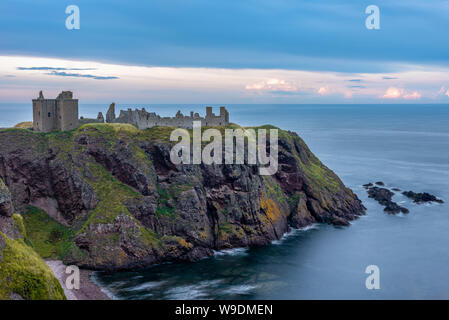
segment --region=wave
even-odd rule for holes
[[[166,298],[173,300],[186,300],[203,299],[207,298],[208,294],[207,289],[215,287],[220,284],[224,280],[220,279],[215,280],[210,280],[202,281],[195,285],[190,285],[180,286],[173,288],[169,289],[166,294],[167,294]]]
[[[275,240],[271,242],[274,245],[279,245],[289,238],[295,236],[299,233],[304,232],[310,230],[317,229],[319,228],[319,224],[318,223],[314,223],[314,224],[300,228],[291,228],[291,230],[283,235],[280,240]]]
[[[95,271],[91,273],[90,278],[91,281],[100,288],[101,291],[105,294],[112,300],[119,300],[119,298],[107,287],[102,284],[99,280],[97,274],[98,276],[98,272],[96,271]]]
[[[226,249],[217,251],[213,250],[214,254],[214,256],[226,256],[224,255],[232,256],[247,255],[248,253],[248,248],[236,248],[232,249]]]
[[[222,293],[232,295],[239,295],[250,294],[253,290],[257,288],[259,286],[251,285],[234,285],[236,286],[232,286],[226,289],[221,291]]]
[[[131,292],[139,291],[143,291],[155,288],[167,283],[166,281],[155,281],[153,282],[145,282],[133,287],[127,288],[126,291]]]

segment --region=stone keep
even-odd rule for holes
[[[78,99],[73,99],[73,93],[70,91],[64,91],[60,93],[56,99],[45,99],[41,90],[38,98],[32,100],[33,104],[33,127],[34,131],[46,132],[57,131],[66,131],[75,129],[79,126],[78,113]]]

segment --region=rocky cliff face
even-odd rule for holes
[[[348,226],[349,221],[364,213],[364,207],[351,190],[345,187],[338,177],[315,157],[297,134],[280,130],[279,141],[279,170],[275,176],[260,176],[256,165],[174,165],[170,160],[170,128],[153,128],[140,131],[130,125],[110,124],[88,124],[72,132],[41,134],[25,130],[13,129],[0,131],[0,175],[11,190],[13,205],[24,214],[30,205],[45,210],[49,216],[74,231],[63,255],[65,262],[91,268],[112,270],[139,267],[166,261],[194,260],[212,254],[213,250],[265,244],[280,237],[292,227],[302,227],[317,222]]]

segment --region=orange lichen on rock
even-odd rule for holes
[[[268,218],[273,222],[281,217],[281,213],[275,202],[272,199],[266,198],[264,191],[262,194],[261,201],[261,205],[260,203],[261,208],[265,213]]]
[[[185,240],[186,239],[180,238],[179,241],[178,241],[181,246],[185,248],[192,248],[193,246],[193,245]]]

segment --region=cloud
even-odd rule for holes
[[[381,78],[384,80],[394,80],[399,79],[395,77],[385,76]]]
[[[399,89],[392,87],[390,88],[388,88],[384,95],[383,94],[382,98],[387,99],[396,99],[401,97],[403,93],[403,89]]]
[[[364,80],[360,79],[349,79],[351,80],[347,80],[345,81],[352,82],[361,82]]]
[[[253,84],[247,85],[245,87],[246,90],[251,91],[259,91],[282,92],[297,92],[298,88],[292,83],[285,80],[274,78]]]
[[[70,73],[54,71],[50,72],[52,73],[46,73],[49,75],[61,76],[66,77],[72,77],[89,78],[97,80],[102,80],[119,79],[119,77],[111,76],[97,76],[88,74]]]
[[[354,85],[352,86],[348,86],[348,88],[357,88],[361,89],[362,88],[367,88],[365,86],[359,85]]]
[[[317,93],[321,95],[325,95],[329,93],[329,91],[327,87],[320,87],[317,91]]]
[[[408,92],[407,93],[404,89],[400,89],[393,87],[389,87],[391,88],[388,88],[384,95],[381,97],[384,99],[397,99],[402,98],[408,100],[416,100],[421,98],[423,96],[418,91]]]
[[[47,71],[52,70],[66,70],[66,71],[70,70],[74,71],[91,70],[97,70],[94,68],[72,68],[54,67],[17,67],[17,70],[43,70]]]
[[[444,95],[448,97],[449,97],[449,89],[445,89],[447,88],[444,86],[442,86],[438,92],[437,96],[444,96]]]
[[[40,71],[52,71],[49,73],[45,73],[48,75],[52,75],[66,77],[72,77],[89,78],[97,80],[102,80],[119,79],[119,77],[111,76],[100,76],[87,74],[73,73],[68,73],[63,71],[80,71],[93,70],[97,70],[97,68],[76,68],[56,67],[17,67],[17,70]]]
[[[354,103],[377,103],[382,100],[391,103],[416,102],[428,103],[449,101],[446,93],[449,88],[449,68],[414,66],[408,66],[403,72],[393,73],[401,80],[399,84],[382,80],[383,76],[394,74],[379,73],[374,74],[360,73],[353,74],[333,72],[284,70],[280,69],[251,69],[150,67],[131,65],[120,65],[102,62],[79,60],[67,60],[51,58],[0,55],[0,102],[24,102],[36,96],[36,87],[57,96],[61,89],[61,85],[77,94],[82,101],[106,103],[114,100],[119,103],[147,103],[151,101],[155,103],[198,103],[218,101],[225,103],[344,103],[350,101]],[[99,71],[85,71],[43,70],[27,71],[17,70],[17,66],[28,67],[61,67],[85,69],[94,68]],[[105,78],[120,78],[116,80],[100,81]],[[13,75],[16,77],[4,78],[3,75]],[[349,81],[362,78],[363,82]],[[418,101],[418,95],[414,91],[423,96]],[[394,95],[394,87],[399,93]]]
[[[414,92],[405,94],[403,96],[404,99],[409,100],[413,100],[420,99],[422,96],[419,92],[415,91]]]

